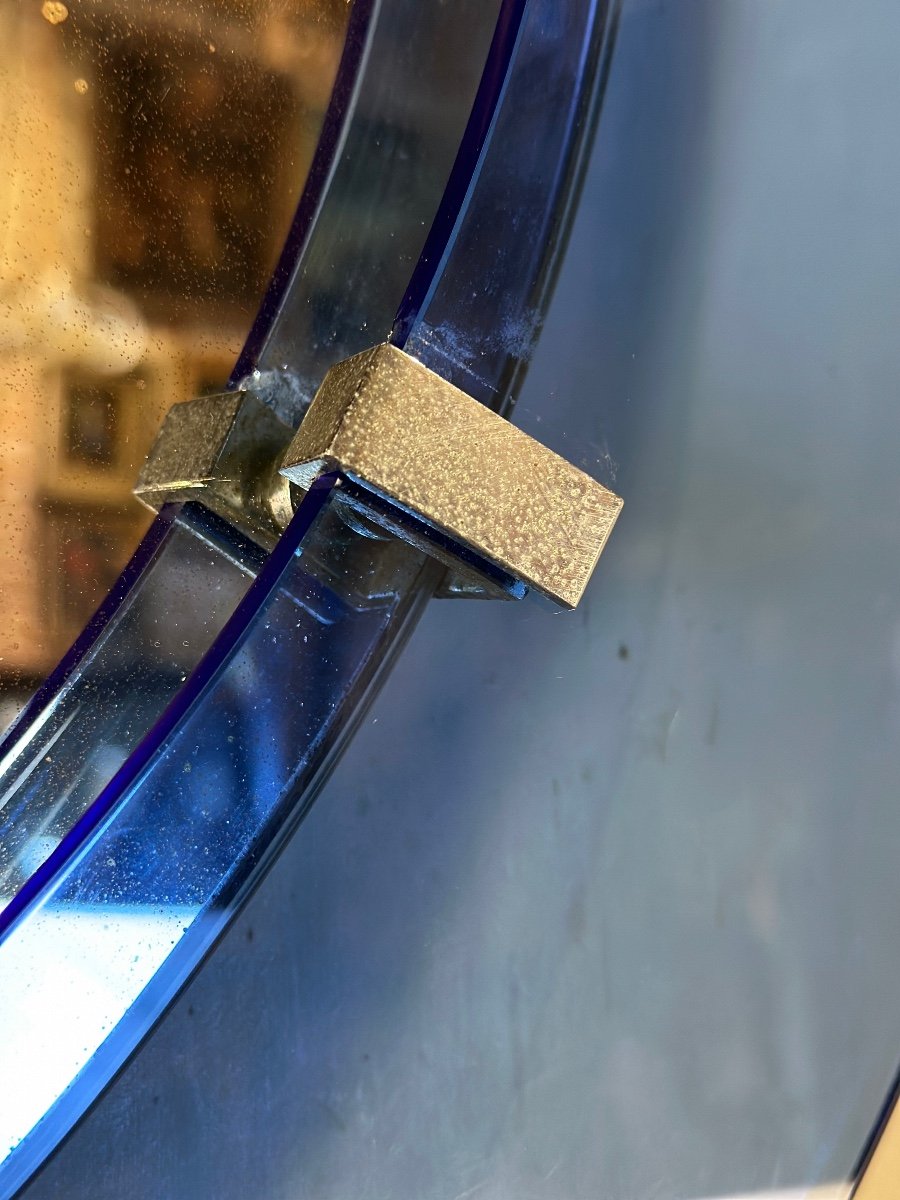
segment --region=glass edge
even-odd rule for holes
[[[258,311],[226,387],[232,391],[254,369],[274,323],[287,297],[294,274],[301,260],[327,193],[330,180],[348,129],[353,107],[353,98],[358,89],[381,0],[353,0],[343,49],[310,168],[284,244]]]

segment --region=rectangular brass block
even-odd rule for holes
[[[580,598],[623,504],[619,498],[591,478],[397,348],[385,343],[339,364],[328,373],[285,456],[281,473],[305,488],[323,470],[337,467],[388,495],[562,605],[573,608]]]
[[[167,501],[182,498],[215,479],[217,464],[241,403],[244,393],[236,392],[199,398],[173,405],[167,414],[134,488],[135,495],[152,507],[158,507]]]

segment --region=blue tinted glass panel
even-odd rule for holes
[[[210,651],[155,727],[47,861],[7,908],[5,936],[0,944],[0,976],[16,985],[0,989],[0,1078],[21,1081],[17,1089],[0,1088],[0,1143],[14,1149],[0,1173],[0,1186],[25,1178],[95,1096],[217,937],[277,846],[310,803],[317,782],[362,709],[398,640],[435,578],[433,568],[405,543],[353,535],[345,523],[334,478],[314,484],[291,526]]]
[[[11,896],[44,861],[109,780],[203,656],[249,584],[262,560],[261,552],[196,505],[173,506],[163,513],[109,600],[0,745],[0,901]]]

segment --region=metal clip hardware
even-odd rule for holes
[[[335,365],[328,373],[285,455],[280,472],[295,484],[306,488],[321,471],[337,469],[372,490],[380,501],[412,515],[439,536],[444,554],[455,543],[460,549],[461,564],[471,573],[473,554],[565,607],[574,607],[582,595],[622,506],[622,500],[578,469],[396,347],[384,343]],[[401,518],[391,524],[403,536]]]
[[[236,391],[205,396],[174,404],[168,412],[133,489],[136,497],[153,510],[168,502],[194,500],[232,523],[269,552],[292,517],[289,482],[278,474],[277,466],[293,432],[253,391]]]
[[[622,506],[622,500],[590,477],[396,347],[385,343],[336,364],[327,374],[285,453],[290,431],[250,392],[203,398],[170,409],[134,492],[153,508],[170,499],[196,499],[232,521],[266,547],[272,544],[291,516],[290,484],[305,490],[322,471],[341,471],[355,486],[354,509],[377,527],[407,540],[446,564],[450,572],[444,595],[519,596],[531,588],[569,609],[578,604]]]

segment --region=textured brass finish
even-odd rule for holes
[[[134,487],[135,496],[154,510],[167,501],[196,500],[233,523],[266,548],[272,546],[291,516],[289,485],[274,469],[292,432],[254,392],[233,392],[202,397],[174,405],[168,413]]]
[[[154,507],[168,500],[179,498],[185,489],[198,489],[210,484],[216,477],[216,468],[241,403],[244,393],[235,393],[207,396],[174,405],[167,414],[159,434],[141,471],[134,492],[140,499]]]
[[[579,601],[621,508],[623,501],[591,478],[397,348],[386,343],[338,364],[328,373],[285,456],[282,473],[293,482],[306,488],[322,470],[338,468],[407,508],[444,533],[567,608]]]

